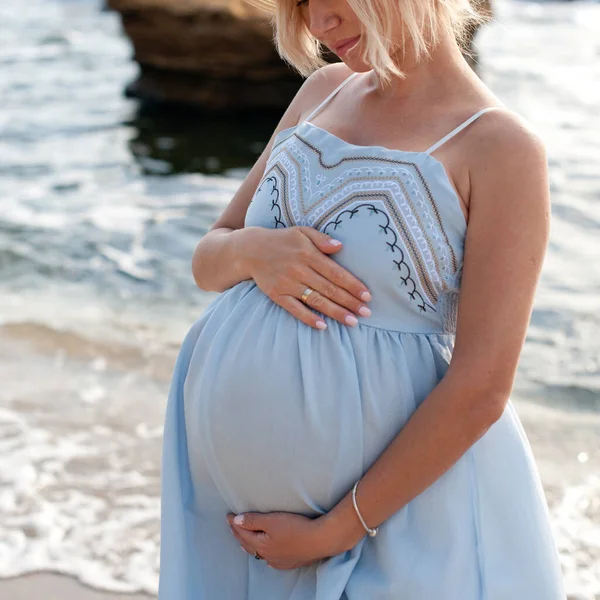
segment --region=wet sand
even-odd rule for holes
[[[0,580],[0,599],[5,600],[29,600],[33,598],[44,598],[48,600],[149,600],[156,597],[137,594],[122,594],[98,591],[82,585],[74,579],[54,573],[45,572],[31,574],[8,579]]]

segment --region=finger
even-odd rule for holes
[[[298,226],[298,229],[316,245],[322,252],[331,253],[335,252],[341,249],[342,245],[342,242],[316,229],[309,226]]]
[[[322,295],[317,291],[312,292],[304,303],[305,304],[318,312],[333,318],[348,326],[356,326],[358,322],[354,315],[331,301]]]
[[[236,535],[243,543],[244,547],[252,549],[252,554],[257,549],[261,554],[261,548],[264,548],[265,533],[260,531],[250,531],[239,527],[235,525],[233,525]]]
[[[312,269],[308,276],[308,285],[340,308],[333,314],[322,310],[313,305],[310,301],[312,294],[308,297],[308,305],[318,310],[327,314],[337,320],[343,322],[346,316],[360,315],[363,317],[367,317],[371,316],[371,311],[367,305],[359,300],[349,292],[328,280],[319,273]],[[302,290],[300,297],[304,291]],[[346,309],[350,309],[350,313]]]
[[[311,260],[309,264],[312,268],[329,282],[345,290],[362,303],[371,301],[371,295],[366,285],[332,259],[328,255],[318,254],[311,255]]]
[[[293,296],[287,295],[282,295],[277,297],[276,302],[299,320],[307,325],[316,329],[326,329],[327,325],[321,316],[316,314],[311,310],[302,302]],[[319,325],[320,322],[323,325]]]
[[[249,554],[254,555],[255,553],[254,549],[244,540],[241,537],[236,530],[234,526],[229,527],[231,530],[233,535],[240,544],[240,545],[243,550]]]
[[[265,514],[248,512],[249,513],[241,513],[235,516],[232,521],[235,526],[254,531],[265,531],[268,525],[269,520],[269,516]]]

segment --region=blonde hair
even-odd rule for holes
[[[408,47],[413,50],[417,62],[427,57],[439,41],[443,31],[451,30],[464,53],[470,54],[465,42],[470,28],[487,21],[486,15],[468,0],[346,0],[361,22],[364,42],[362,60],[376,72],[384,83],[390,80],[392,74],[405,77],[391,56],[397,48],[393,46],[391,26],[400,18],[404,26],[400,48],[404,53]],[[275,46],[280,56],[304,76],[327,64],[322,55],[322,46],[309,32],[296,5],[296,0],[277,0],[272,20],[275,30]],[[483,0],[474,0],[481,5]]]

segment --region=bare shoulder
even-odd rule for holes
[[[500,107],[500,110],[495,110],[481,116],[477,125],[478,135],[476,140],[473,155],[484,159],[486,157],[499,159],[503,156],[508,159],[517,156],[521,158],[545,158],[545,147],[540,136],[523,117],[507,108]]]
[[[525,119],[509,109],[503,107],[499,110],[490,111],[479,118],[469,149],[470,208],[479,202],[484,202],[486,197],[490,197],[490,192],[494,189],[494,195],[511,195],[515,200],[523,195],[531,198],[538,197],[542,203],[548,202],[548,181],[546,148],[540,136]],[[512,200],[506,200],[507,204]]]
[[[495,171],[503,173],[519,165],[538,166],[545,165],[547,161],[545,146],[540,136],[525,119],[507,108],[502,107],[498,110],[491,111],[483,115],[478,119],[476,135],[474,135],[469,149],[471,170],[471,177],[483,177],[489,171]]]
[[[337,87],[348,77],[354,73],[354,72],[341,62],[326,65],[318,69],[309,76],[304,83],[298,98],[299,104],[299,110],[301,111],[300,120],[304,118],[322,101]]]

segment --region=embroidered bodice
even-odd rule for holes
[[[311,123],[311,119],[355,74],[349,77],[320,104],[306,120],[277,134],[264,174],[247,211],[245,226],[281,227],[310,226],[342,241],[343,249],[329,256],[365,283],[372,290],[371,317],[362,321],[365,325],[415,333],[455,332],[464,243],[467,227],[458,197],[443,166],[431,153],[486,111],[499,107],[488,107],[478,112],[424,152],[411,152],[376,146],[354,145]]]

